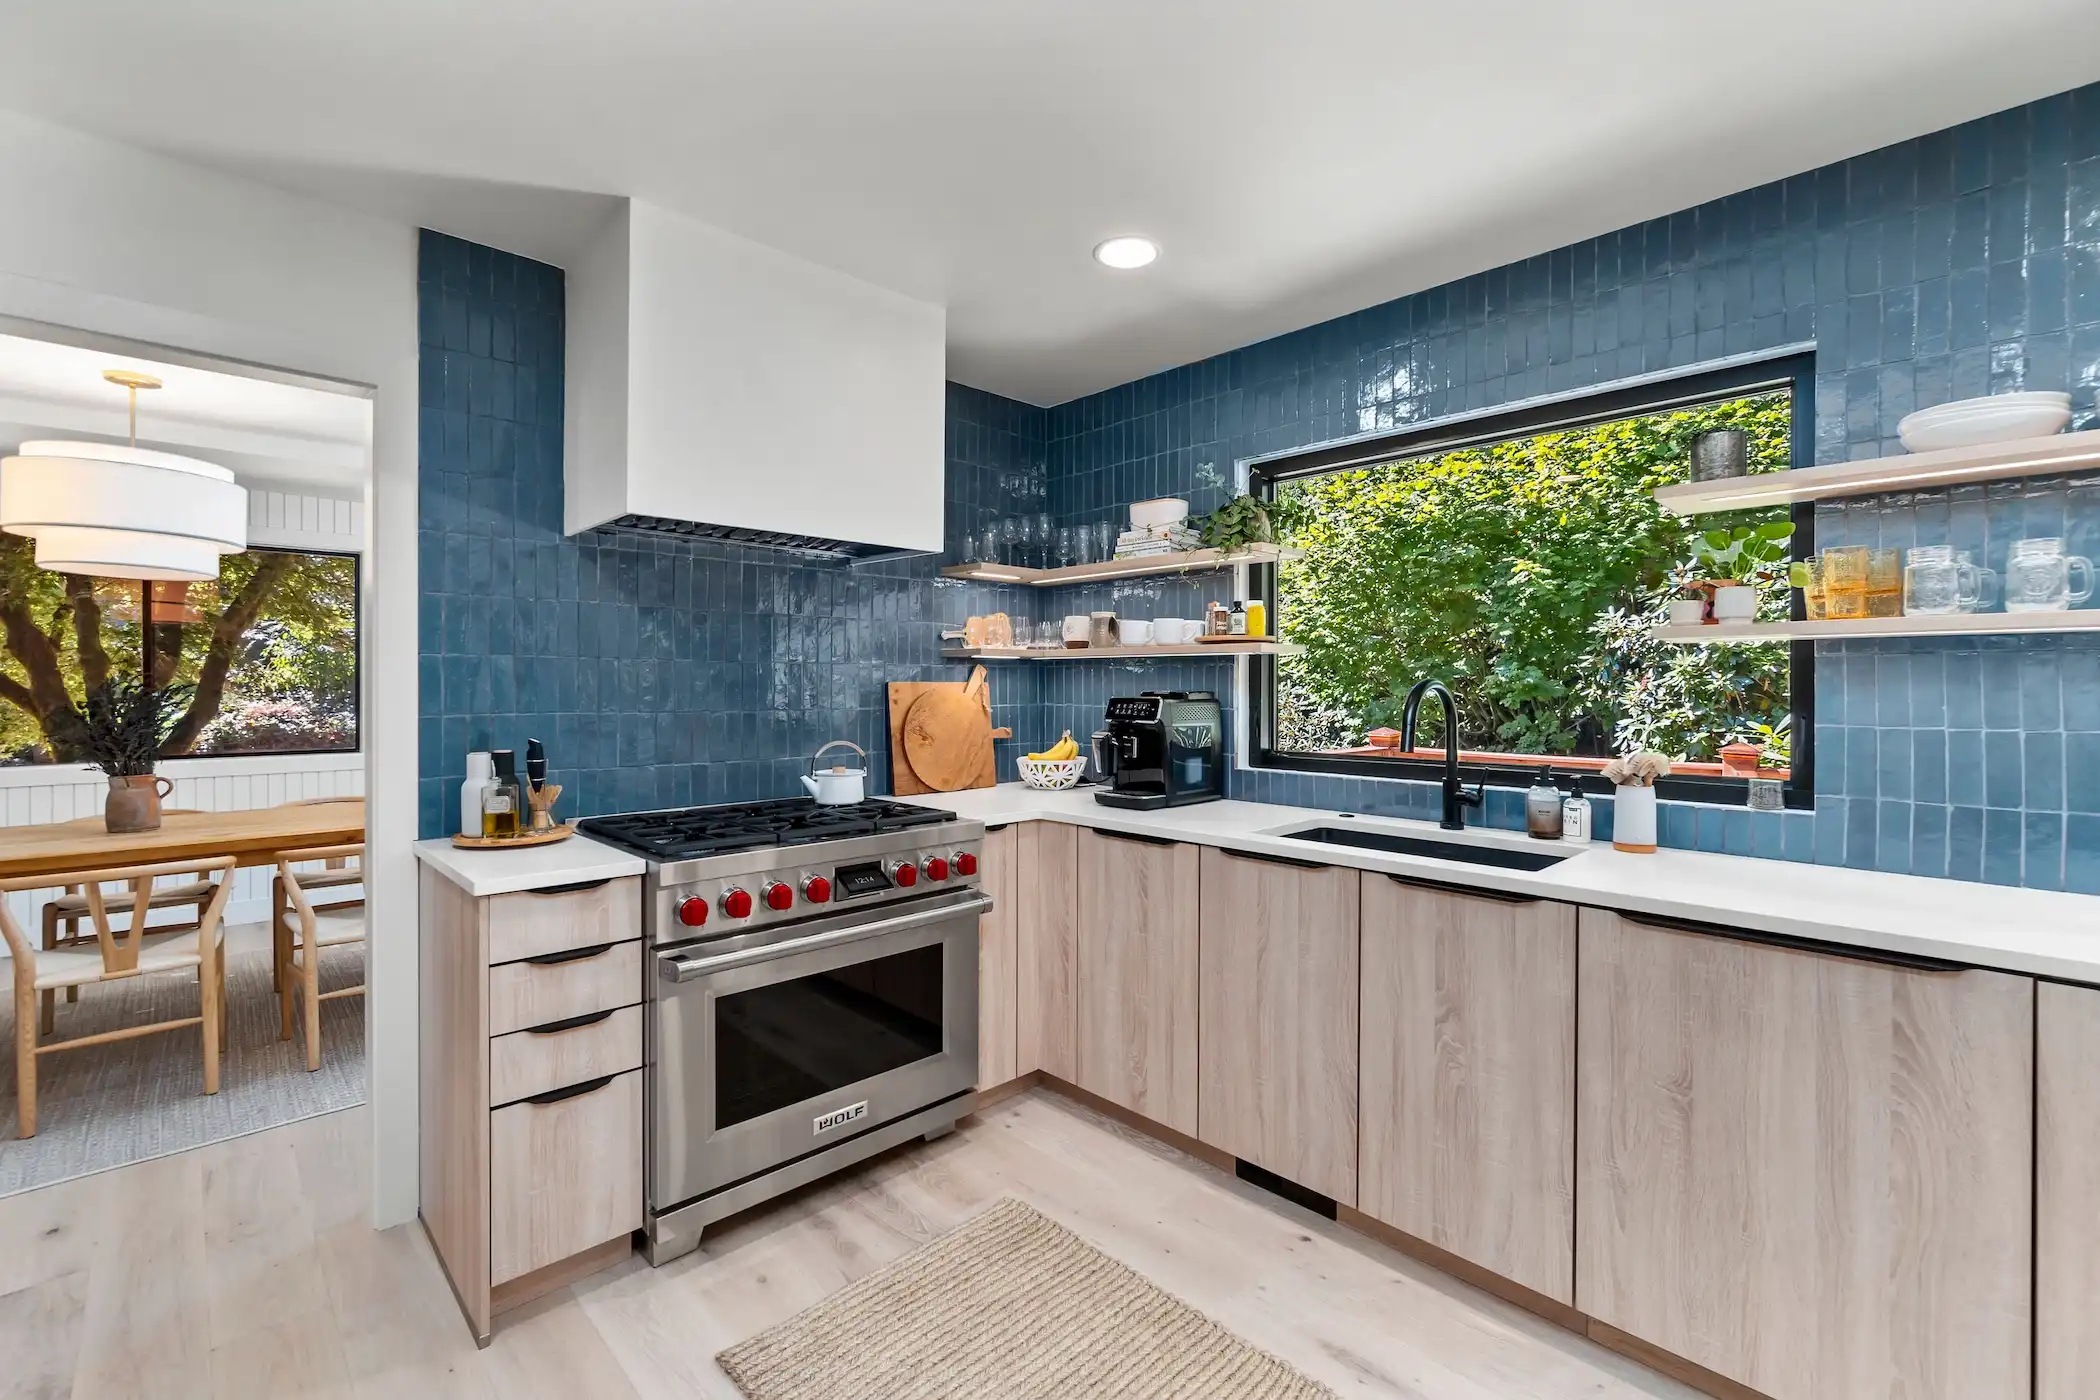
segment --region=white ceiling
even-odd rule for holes
[[[327,6],[271,0],[37,0],[0,16],[0,103],[561,263],[615,195],[646,198],[949,309],[951,376],[1046,404],[2099,78],[2100,8],[2088,0],[1769,0],[1753,7],[1710,0],[1476,0],[1435,6],[1391,0],[880,0],[371,0]],[[1109,273],[1088,259],[1097,240],[1124,231],[1154,236],[1164,256],[1143,273]]]
[[[162,379],[164,387],[139,394],[138,441],[141,446],[198,456],[233,470],[243,484],[300,488],[324,494],[351,494],[362,489],[367,468],[372,405],[363,397],[0,333],[0,452],[12,452],[24,441],[50,437],[126,442],[130,427],[126,392],[101,378],[104,368],[139,370]]]

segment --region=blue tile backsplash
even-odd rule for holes
[[[1897,452],[1896,421],[1915,408],[1990,391],[2069,387],[2077,427],[2100,426],[2100,84],[1894,146],[1044,410],[950,385],[947,466],[950,549],[995,517],[1046,508],[1063,524],[1099,519],[1151,495],[1185,495],[1200,514],[1231,494],[1241,459],[1794,343],[1816,344],[1815,459],[1822,463]],[[942,581],[932,559],[846,569],[718,546],[560,532],[561,274],[555,269],[427,232],[422,247],[422,832],[444,832],[467,748],[547,739],[568,813],[788,793],[809,749],[840,734],[866,746],[887,783],[883,681],[960,676],[938,658],[940,628],[997,607],[1027,621],[1108,607],[1132,616],[1192,616],[1225,585],[1218,577],[1038,591]],[[1781,813],[1664,803],[1661,837],[1671,846],[2100,893],[2100,638],[2033,637],[1821,643],[1816,657],[1816,809]],[[2001,572],[2007,547],[2023,535],[2062,535],[2072,553],[2100,554],[2100,477],[2030,481],[1826,505],[1818,511],[1818,543],[1958,543]],[[1096,726],[1105,698],[1138,687],[1212,688],[1233,702],[1231,662],[1070,662],[994,669],[997,718],[1017,730],[1002,756]],[[1245,769],[1230,776],[1234,797],[1342,810],[1432,816],[1436,789],[1427,783]],[[1488,821],[1519,825],[1521,794],[1491,790]]]

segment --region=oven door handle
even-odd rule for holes
[[[658,975],[665,982],[682,983],[725,971],[958,919],[979,917],[995,907],[991,897],[980,895],[976,898],[867,923],[859,923],[798,939],[712,956],[659,956]]]

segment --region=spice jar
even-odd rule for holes
[[[1230,613],[1222,602],[1214,601],[1207,607],[1205,631],[1206,635],[1217,636],[1229,635],[1230,623]]]

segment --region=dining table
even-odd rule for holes
[[[365,804],[360,797],[230,811],[165,813],[158,829],[111,834],[100,816],[62,822],[0,828],[0,880],[50,875],[55,885],[67,883],[66,875],[98,870],[232,855],[239,867],[274,864],[280,852],[361,842],[364,838]]]

